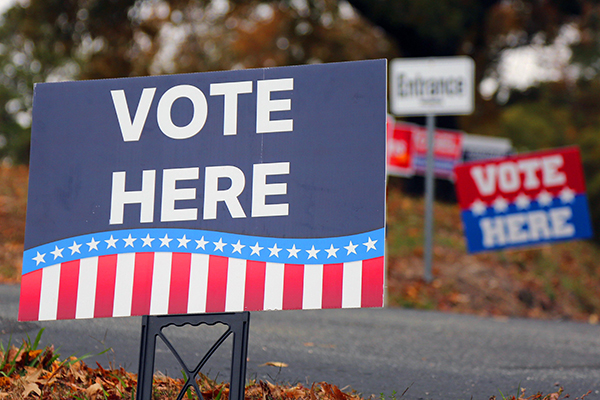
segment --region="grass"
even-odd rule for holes
[[[600,290],[600,249],[592,241],[572,241],[530,248],[513,249],[472,255],[467,253],[458,204],[450,201],[436,201],[434,208],[433,273],[435,279],[430,283],[423,282],[423,238],[424,202],[421,196],[407,194],[403,189],[403,181],[399,179],[389,179],[387,205],[387,256],[389,305],[393,306],[439,310],[493,316],[503,316],[575,320],[597,322],[600,315],[600,298],[596,295]]]

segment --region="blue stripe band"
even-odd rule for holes
[[[118,230],[79,236],[61,240],[35,247],[24,252],[22,273],[25,274],[51,265],[90,257],[115,254],[143,252],[177,252],[207,254],[267,262],[301,264],[329,264],[350,262],[384,256],[385,232],[383,228],[369,232],[341,237],[304,239],[260,237],[210,231],[182,229],[151,229]]]

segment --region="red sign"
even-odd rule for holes
[[[424,174],[426,166],[427,142],[427,133],[426,128],[413,124],[402,122],[395,122],[390,118],[388,122],[388,140],[387,144],[388,168],[388,174],[408,177],[417,174]],[[460,162],[462,155],[462,132],[440,129],[436,129],[434,135],[434,173],[437,178],[454,179],[453,170],[455,165]]]
[[[436,177],[453,180],[454,176],[453,169],[461,161],[462,155],[462,142],[463,132],[440,129],[436,129],[434,133],[434,173]],[[413,158],[412,156],[413,167],[417,173],[424,174],[426,167],[427,145],[427,129],[424,127],[416,126],[413,130],[412,138],[413,146]]]
[[[457,192],[469,250],[472,252],[577,238],[590,237],[592,234],[579,149],[573,147],[525,154],[517,156],[487,161],[463,164],[455,169]]]
[[[462,147],[461,146],[461,132],[440,129],[436,129],[434,136],[434,156],[437,158],[460,159]],[[415,150],[416,154],[420,156],[426,156],[427,148],[427,131],[425,127],[420,127],[415,130],[414,140]]]
[[[396,123],[393,118],[388,118],[388,123],[387,127],[388,139],[387,143],[388,171],[389,175],[406,176],[413,176],[415,172],[412,160],[413,143],[412,145],[413,130],[418,129],[418,126],[404,123]]]

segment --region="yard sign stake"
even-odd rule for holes
[[[390,106],[392,113],[399,116],[418,115],[426,115],[427,127],[427,152],[425,182],[425,204],[424,279],[428,282],[432,282],[433,232],[433,205],[435,188],[434,175],[434,143],[435,115],[463,115],[472,113],[474,106],[474,62],[470,57],[460,57],[424,58],[405,58],[394,59],[390,66]]]

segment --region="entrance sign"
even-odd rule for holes
[[[392,60],[390,64],[390,104],[391,112],[396,115],[464,115],[472,113],[474,108],[474,63],[472,58],[460,56],[458,57],[424,58],[400,58]]]
[[[560,149],[529,153],[501,159],[462,164],[456,168],[457,181],[456,185],[467,242],[468,251],[472,253],[488,250],[534,245],[551,242],[590,237],[592,232],[579,148],[571,147]]]
[[[37,84],[34,95],[30,180],[19,320],[39,320],[240,311],[383,306],[386,157],[386,60],[331,64],[109,80]]]

